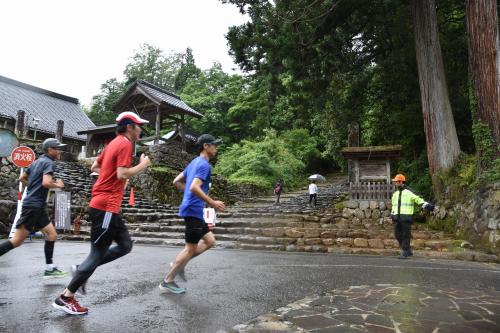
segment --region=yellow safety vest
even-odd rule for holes
[[[416,204],[422,206],[426,201],[409,190],[405,188],[402,191],[398,190],[395,191],[392,196],[392,204],[391,215],[397,216],[400,215],[413,215],[414,211],[414,205]]]

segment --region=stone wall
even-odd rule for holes
[[[443,202],[442,206],[438,207],[434,222],[435,223],[454,228],[457,234],[469,240],[473,246],[498,254],[500,253],[500,182],[491,184],[483,185],[462,202],[458,202],[448,199]]]
[[[12,201],[17,200],[18,184],[17,180],[19,176],[20,169],[10,162],[10,158],[2,157],[0,165],[0,200],[10,200]]]
[[[391,203],[386,201],[358,201],[350,200],[343,203],[344,209],[343,207],[342,216],[343,218],[351,221],[351,224],[382,224],[387,221],[390,215],[391,209]]]

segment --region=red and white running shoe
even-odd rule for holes
[[[57,297],[52,304],[53,307],[57,309],[61,310],[68,314],[73,315],[80,315],[87,314],[88,312],[88,308],[81,306],[78,302],[74,297],[64,297],[63,299],[62,295],[58,297]]]

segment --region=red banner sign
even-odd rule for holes
[[[18,167],[25,168],[29,166],[33,163],[35,159],[35,155],[34,151],[30,148],[25,146],[21,146],[16,148],[11,152],[11,157],[12,163]]]

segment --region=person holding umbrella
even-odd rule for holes
[[[316,184],[316,181],[323,181],[321,182],[327,181],[325,177],[319,174],[314,174],[308,177],[308,178],[311,182],[308,189],[309,193],[309,205],[313,204],[312,203],[313,198],[314,200],[314,206],[318,205],[317,204],[317,198],[318,188]]]
[[[318,188],[316,184],[315,185],[315,180],[312,180],[310,185],[309,186],[309,204],[311,207],[313,198],[314,200],[314,205],[316,208],[317,202],[317,196]]]

